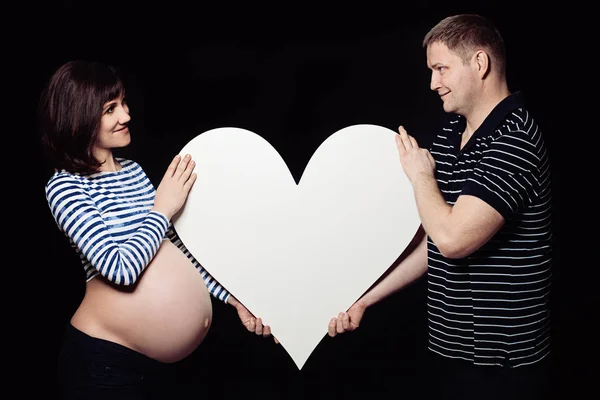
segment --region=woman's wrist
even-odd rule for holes
[[[232,295],[230,294],[227,300],[227,304],[233,305],[232,306],[237,308],[238,304],[239,306],[239,301]]]

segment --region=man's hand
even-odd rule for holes
[[[419,147],[417,141],[407,133],[403,126],[399,126],[399,134],[395,138],[401,164],[404,171],[410,181],[414,184],[420,175],[434,176],[435,168],[435,160],[428,150]]]
[[[337,317],[333,317],[330,321],[328,327],[328,333],[330,337],[334,337],[338,334],[354,330],[359,327],[362,318],[367,307],[358,301],[353,304],[347,312],[340,312]]]

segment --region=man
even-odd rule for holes
[[[505,71],[505,51],[503,39],[491,22],[477,15],[456,15],[444,19],[428,32],[423,41],[431,74],[431,89],[438,93],[449,118],[447,123],[434,140],[430,150],[421,148],[401,125],[396,141],[402,167],[413,186],[418,211],[422,222],[417,244],[388,274],[349,309],[331,320],[328,331],[330,336],[357,329],[366,308],[414,281],[427,272],[429,349],[433,361],[427,366],[431,379],[432,398],[481,399],[542,399],[547,386],[550,346],[549,296],[551,275],[551,216],[550,163],[540,128],[524,105],[521,93],[509,91]]]

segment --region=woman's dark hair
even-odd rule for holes
[[[38,111],[38,124],[45,155],[52,168],[86,175],[98,172],[102,163],[93,156],[92,149],[99,131],[103,108],[106,103],[124,94],[124,86],[115,68],[96,62],[80,60],[74,60],[64,64],[57,69],[48,81],[41,94]]]

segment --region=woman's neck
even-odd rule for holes
[[[104,154],[100,157],[96,156],[97,160],[104,160],[100,168],[100,171],[105,172],[116,172],[120,170],[121,166],[119,162],[115,159],[111,151],[110,153]]]

